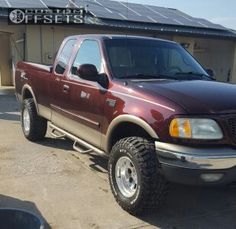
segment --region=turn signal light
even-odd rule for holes
[[[192,133],[191,126],[189,119],[173,119],[170,125],[170,126],[169,130],[170,136],[174,137],[183,138],[190,138],[192,137]]]

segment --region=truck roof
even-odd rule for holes
[[[141,36],[127,35],[108,34],[86,34],[82,35],[75,35],[67,37],[67,39],[74,38],[88,38],[101,40],[112,39],[135,39],[152,40],[157,40],[172,43],[176,43],[176,42],[164,39],[162,39],[150,37]]]

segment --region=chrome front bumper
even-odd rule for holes
[[[209,170],[219,170],[230,169],[236,166],[236,150],[229,147],[219,148],[221,147],[215,148],[195,148],[160,142],[156,141],[155,146],[158,157],[160,163],[165,165],[175,167],[188,169]]]

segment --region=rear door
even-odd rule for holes
[[[72,67],[68,71],[68,77],[62,80],[62,87],[68,89],[67,93],[64,93],[67,102],[62,105],[62,109],[66,112],[65,125],[65,129],[69,132],[87,141],[95,146],[100,147],[101,141],[101,129],[103,121],[104,111],[104,105],[105,101],[104,90],[97,82],[82,79],[76,74],[76,70],[80,65],[85,64],[91,64],[95,65],[99,73],[104,73],[104,69],[102,63],[102,57],[98,41],[94,40],[90,40],[85,39],[81,43],[80,47],[73,60]]]

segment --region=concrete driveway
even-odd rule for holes
[[[200,188],[171,185],[167,201],[163,208],[148,215],[141,217],[134,217],[128,214],[117,205],[111,193],[107,177],[107,160],[95,154],[82,155],[76,152],[72,148],[72,142],[68,140],[56,140],[47,135],[46,139],[39,143],[31,143],[24,138],[20,128],[19,118],[18,105],[13,95],[0,95],[0,207],[12,207],[20,208],[32,211],[39,215],[47,221],[51,228],[68,229],[92,228],[96,229],[105,228],[112,229],[127,228],[125,229],[138,228],[170,228],[174,229],[185,228],[205,228],[210,229],[225,228],[236,228],[236,186],[230,186],[222,188]]]

